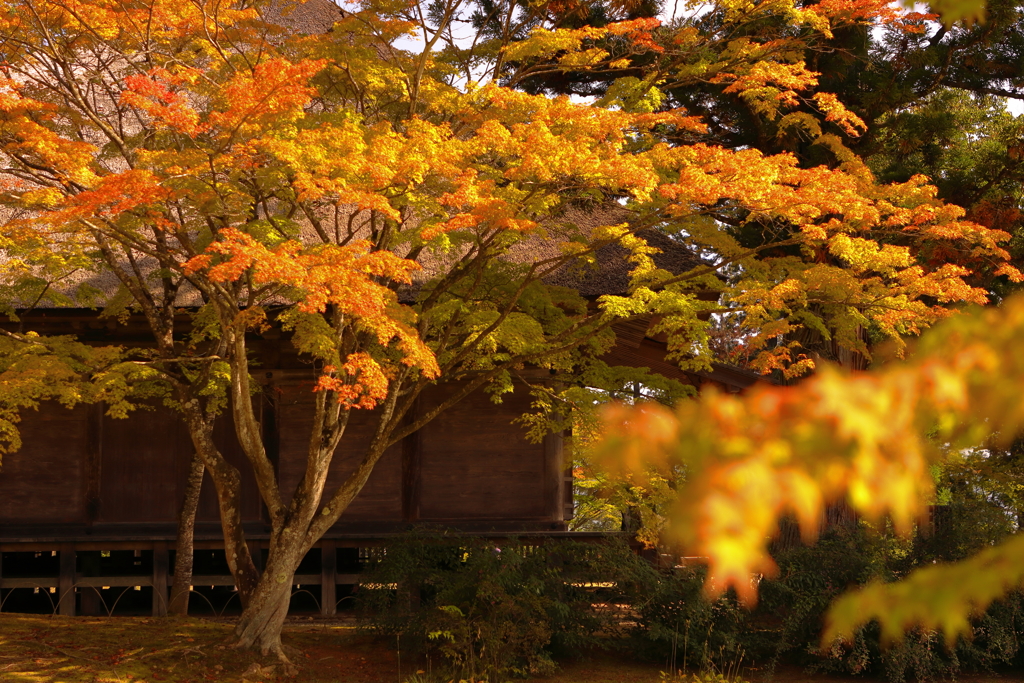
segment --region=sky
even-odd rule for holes
[[[688,9],[686,0],[665,0],[665,11],[658,17],[665,22],[670,22],[675,15],[682,16],[686,14],[702,14],[703,5]],[[410,36],[396,40],[396,46],[400,48],[415,51],[422,49],[423,41],[422,36]],[[1024,112],[1024,101],[1007,98],[1007,109],[1015,116],[1021,116]],[[926,5],[915,5],[914,10],[924,12],[928,10]],[[467,34],[466,43],[470,43],[473,39]]]

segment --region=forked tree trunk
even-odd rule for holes
[[[267,566],[235,628],[236,647],[258,649],[264,654],[272,654],[282,663],[286,673],[292,674],[298,671],[285,654],[281,640],[282,627],[287,616],[295,573],[306,553],[338,519],[365,484],[373,467],[385,450],[382,446],[371,451],[344,484],[314,518],[314,514],[319,506],[326,471],[321,474],[319,482],[310,493],[301,487],[293,498],[289,515],[283,523],[272,532]]]
[[[432,416],[420,424],[404,426],[405,433],[394,434],[398,424],[392,418],[405,374],[393,380],[388,397],[381,406],[378,429],[362,460],[327,501],[323,496],[332,457],[345,431],[349,415],[335,415],[333,424],[328,425],[328,405],[337,412],[342,409],[329,402],[325,392],[317,393],[317,412],[309,448],[306,472],[287,506],[283,505],[275,474],[266,457],[255,417],[242,408],[252,405],[242,400],[250,397],[245,349],[241,347],[235,356],[241,366],[233,373],[244,380],[233,384],[236,433],[254,467],[255,477],[271,516],[272,530],[267,564],[235,628],[235,647],[259,649],[263,654],[274,654],[283,665],[286,673],[294,674],[297,670],[285,654],[281,639],[281,631],[287,615],[295,573],[306,552],[329,531],[365,486],[375,466],[389,446],[423,426]],[[490,377],[481,375],[448,400],[449,407],[484,384]],[[231,529],[224,525],[225,543],[231,544]],[[403,419],[407,405],[395,419]]]
[[[295,572],[305,553],[300,534],[286,528],[271,543],[268,563],[235,629],[236,647],[259,649],[263,655],[272,654],[284,664],[286,672],[294,672],[294,667],[284,653],[281,640],[282,627],[287,617]]]
[[[198,453],[194,453],[191,461],[184,499],[179,518],[176,543],[176,554],[170,600],[167,611],[171,615],[186,616],[188,612],[189,594],[192,581],[194,546],[194,530],[202,483],[206,467]]]
[[[394,425],[384,429],[392,415],[403,377],[395,379],[379,418],[382,422],[362,461],[327,501],[323,501],[323,493],[333,455],[344,433],[350,415],[332,395],[322,392],[316,394],[316,412],[307,455],[306,472],[287,505],[283,504],[275,473],[263,447],[259,425],[251,409],[245,348],[241,343],[245,336],[240,333],[235,338],[238,349],[234,357],[239,367],[233,370],[234,376],[240,379],[232,384],[232,407],[234,412],[236,433],[253,467],[257,483],[269,512],[272,527],[267,565],[250,596],[235,629],[235,647],[259,649],[263,654],[273,654],[282,663],[286,673],[293,674],[297,670],[285,654],[281,639],[281,631],[287,615],[295,573],[306,552],[334,525],[365,485],[375,465],[389,445]],[[230,543],[229,529],[225,527],[225,542]]]

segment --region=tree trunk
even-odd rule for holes
[[[176,555],[170,601],[167,612],[171,615],[186,616],[188,612],[189,595],[193,569],[193,545],[195,521],[205,469],[203,462],[198,453],[194,453],[191,461],[184,499],[179,519],[176,543]]]
[[[220,456],[220,462],[214,461],[222,469],[218,472],[214,469],[209,460],[205,463],[211,473],[214,484],[217,490],[222,532],[224,537],[226,562],[237,584],[240,600],[244,609],[257,584],[258,574],[247,544],[241,518],[241,477],[237,469],[228,463]]]
[[[243,382],[233,385],[233,403],[236,432],[253,466],[257,481],[271,517],[271,535],[267,565],[244,608],[235,630],[235,647],[259,649],[263,654],[273,654],[283,665],[286,673],[295,673],[296,669],[285,654],[281,641],[281,633],[288,611],[295,572],[306,553],[338,519],[366,483],[373,468],[388,446],[389,431],[379,429],[362,461],[326,504],[321,507],[324,489],[332,458],[346,427],[350,413],[341,414],[340,404],[332,403],[334,398],[318,393],[305,473],[287,506],[283,505],[275,476],[260,439],[260,430],[245,399],[249,396],[247,385]],[[389,407],[381,413],[381,419],[388,419],[398,392],[392,391]],[[243,361],[234,376],[249,377]],[[235,357],[244,361],[245,355],[242,348]]]
[[[286,528],[277,538],[290,539],[284,542],[272,540],[267,565],[249,601],[235,628],[236,648],[257,648],[264,654],[274,654],[284,665],[286,672],[293,673],[295,668],[285,654],[281,641],[281,631],[288,612],[295,572],[304,555],[301,541],[291,539],[299,535]]]
[[[227,462],[213,442],[213,421],[200,410],[198,401],[186,395],[182,395],[181,402],[184,416],[195,449],[210,475],[216,489],[223,536],[225,544],[225,556],[230,571],[236,582],[241,603],[244,609],[257,584],[258,575],[246,541],[241,518],[241,476],[237,468]]]

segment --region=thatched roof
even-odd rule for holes
[[[306,0],[297,4],[285,3],[273,5],[268,13],[267,20],[300,34],[306,35],[321,34],[330,31],[335,23],[347,15],[337,4],[329,0]]]
[[[608,203],[584,208],[572,207],[547,226],[513,246],[509,251],[508,259],[518,263],[532,263],[563,256],[563,244],[575,235],[589,241],[598,228],[628,224],[633,217],[632,213],[615,203]],[[635,265],[628,260],[629,250],[615,243],[602,246],[597,251],[566,263],[544,278],[544,283],[574,289],[586,298],[593,298],[606,294],[626,294],[629,286],[629,274]],[[657,267],[677,274],[687,272],[702,263],[689,247],[654,229],[644,229],[635,233],[660,251],[652,256]]]
[[[591,264],[571,264],[563,267],[545,279],[545,283],[575,289],[584,297],[595,297],[605,294],[626,294],[630,279],[629,273],[635,266],[627,260],[628,250],[617,244],[609,244],[598,249],[594,254],[595,262]],[[655,230],[648,229],[636,233],[651,246],[661,250],[652,256],[657,267],[675,273],[684,273],[702,264],[688,247]]]

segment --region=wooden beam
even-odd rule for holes
[[[337,575],[337,551],[336,544],[332,541],[322,541],[320,545],[321,553],[321,615],[330,616],[335,614],[337,601],[336,593]]]
[[[60,545],[59,558],[59,574],[58,587],[59,605],[58,610],[60,615],[69,616],[75,616],[75,589],[76,567],[76,553],[73,544],[66,543]]]
[[[574,500],[574,480],[573,465],[570,461],[565,464],[565,470],[563,482],[562,504],[563,506],[563,521],[573,520],[575,511]]]
[[[95,576],[79,578],[76,585],[80,588],[129,587],[147,587],[153,585],[153,578],[146,576]],[[51,577],[26,578],[8,578],[0,581],[0,588],[58,588],[59,579]],[[193,586],[234,586],[234,578],[230,575],[194,575]],[[314,574],[302,574],[294,576],[294,583],[298,585],[317,585],[322,581],[322,575]],[[342,584],[356,584],[359,580],[359,574],[336,574],[336,580]],[[170,586],[174,576],[167,575],[165,586]]]
[[[152,615],[158,617],[166,616],[168,607],[168,590],[169,558],[168,545],[164,542],[158,542],[153,544],[153,571],[152,584],[153,588],[152,599]]]
[[[122,587],[147,587],[152,586],[152,578],[143,576],[96,576],[94,577],[83,577],[79,579],[77,584],[79,588],[99,588]]]

